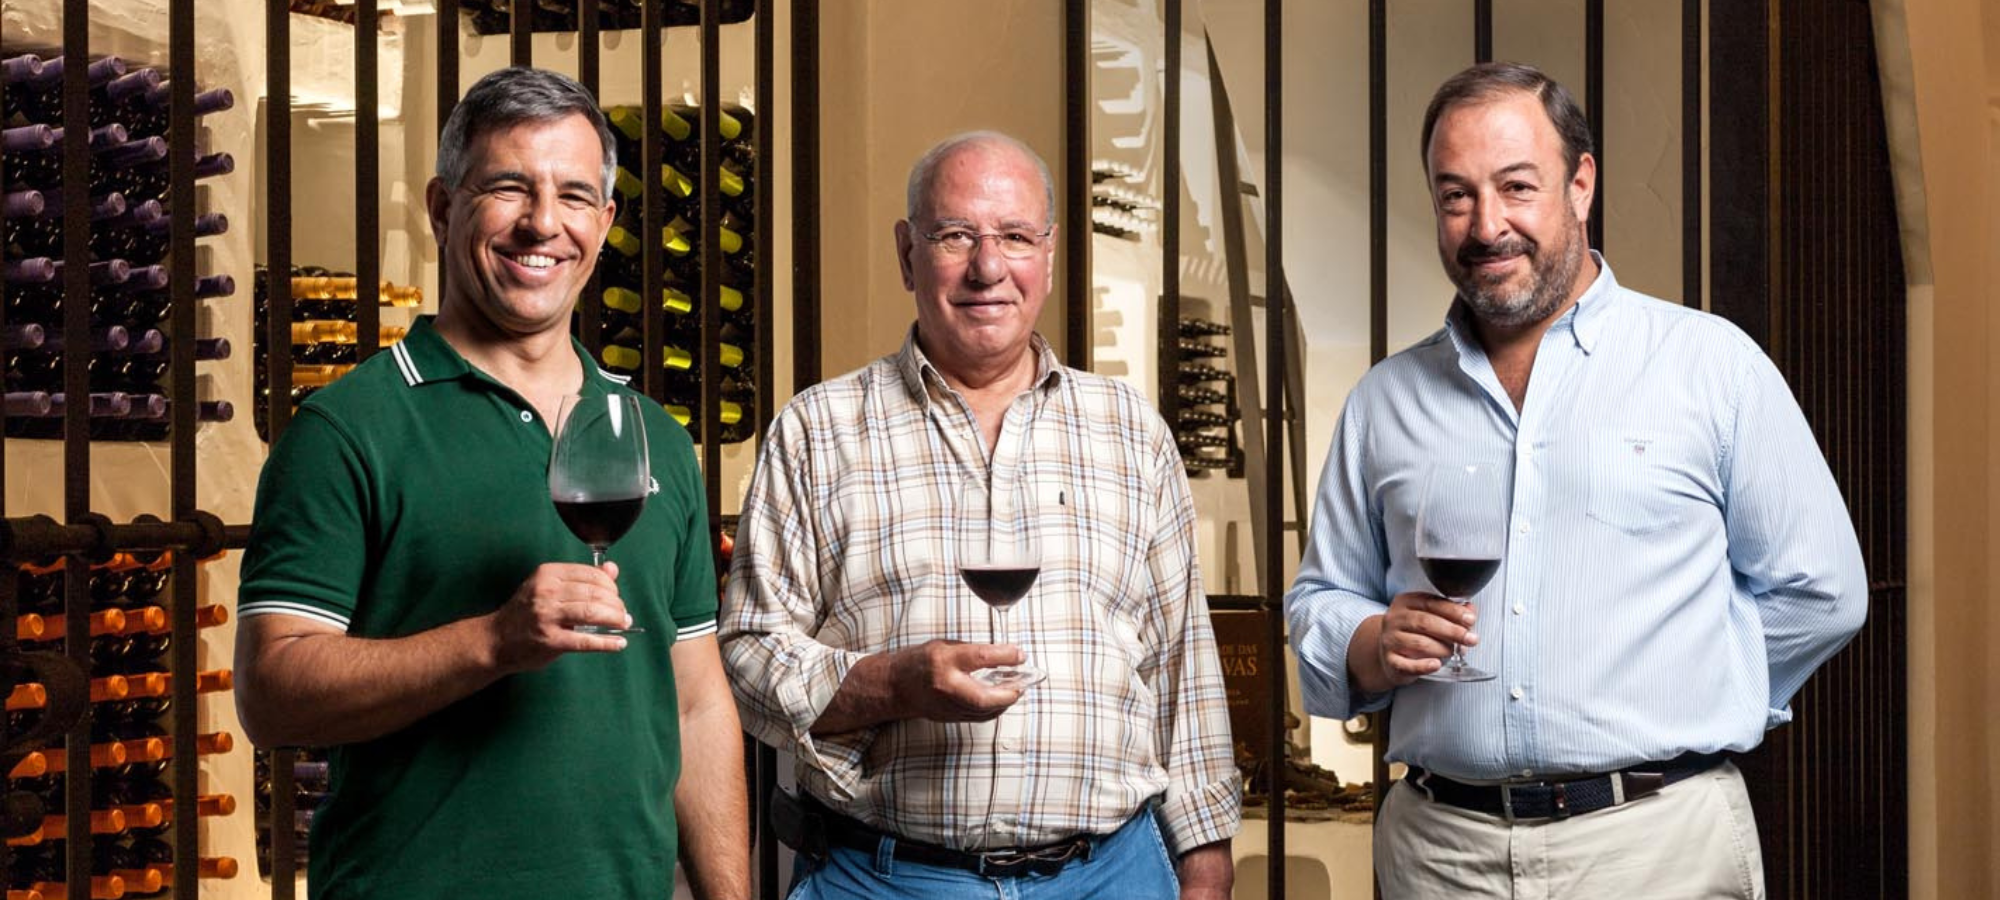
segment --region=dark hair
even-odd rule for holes
[[[573,114],[583,115],[596,131],[602,148],[602,189],[604,197],[610,197],[616,166],[616,143],[605,118],[592,95],[576,81],[560,73],[528,67],[508,67],[488,74],[472,86],[455,106],[440,135],[435,174],[447,187],[457,188],[470,162],[466,155],[471,142],[482,133],[523,123],[555,121]]]
[[[1570,93],[1561,85],[1536,68],[1518,63],[1491,62],[1476,65],[1457,73],[1440,86],[1427,108],[1422,129],[1420,153],[1427,171],[1429,148],[1437,120],[1447,111],[1457,106],[1495,101],[1508,93],[1528,93],[1536,96],[1563,143],[1563,153],[1568,175],[1574,176],[1583,154],[1595,152],[1588,121]]]

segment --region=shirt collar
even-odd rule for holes
[[[383,349],[392,356],[406,384],[411,387],[446,382],[469,376],[491,379],[473,366],[436,331],[434,315],[418,316],[402,340]],[[571,343],[585,374],[582,389],[585,394],[601,393],[615,386],[629,386],[630,377],[612,373],[598,365],[581,342],[572,336]]]
[[[1613,306],[1609,298],[1616,294],[1619,287],[1610,267],[1598,251],[1590,249],[1589,254],[1598,267],[1597,275],[1575,304],[1549,327],[1552,334],[1568,334],[1578,347],[1587,354],[1592,352],[1604,327],[1608,310]],[[1447,314],[1446,331],[1462,355],[1468,345],[1476,340],[1472,325],[1471,312],[1462,299],[1455,297]]]
[[[927,404],[935,397],[949,396],[954,392],[942,375],[923,353],[917,342],[917,327],[914,323],[907,333],[905,341],[895,357],[895,365],[910,396],[921,404]],[[1030,389],[1045,391],[1052,389],[1059,383],[1062,373],[1062,366],[1048,343],[1039,333],[1031,334],[1031,350],[1036,356],[1037,371]]]

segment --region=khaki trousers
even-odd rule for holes
[[[1762,900],[1765,896],[1761,851],[1743,775],[1732,764],[1726,763],[1634,802],[1563,820],[1525,820],[1513,822],[1433,801],[1406,780],[1393,786],[1377,819],[1373,845],[1376,874],[1384,899],[1461,900],[1465,898],[1628,900],[1719,898]]]

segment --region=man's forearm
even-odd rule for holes
[[[861,658],[849,671],[832,699],[809,730],[814,736],[842,734],[873,726],[897,718],[891,656],[886,653],[877,653]]]
[[[749,834],[741,727],[732,702],[725,691],[721,703],[710,703],[685,715],[681,724],[682,770],[674,801],[689,884],[698,900],[748,900]]]
[[[1225,900],[1232,894],[1234,873],[1230,839],[1226,839],[1194,848],[1182,856],[1176,870],[1181,884],[1181,895],[1188,900],[1203,899]]]
[[[256,616],[240,623],[236,694],[246,733],[259,746],[328,746],[368,740],[398,731],[489,685],[502,674],[492,658],[483,617],[458,621],[418,634],[392,639],[354,638],[331,630],[279,634],[290,624],[281,616]]]

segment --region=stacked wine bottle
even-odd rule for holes
[[[1179,322],[1177,339],[1173,355],[1177,414],[1172,426],[1183,460],[1192,476],[1220,469],[1235,477],[1242,473],[1243,457],[1234,429],[1241,415],[1236,400],[1235,374],[1225,368],[1228,347],[1212,338],[1229,336],[1231,329],[1227,325],[1203,319],[1185,317]]]
[[[176,808],[170,785],[172,679],[166,656],[174,638],[162,597],[172,556],[119,554],[81,574],[89,580],[90,810],[88,826],[74,827],[66,818],[67,760],[61,740],[22,756],[8,773],[8,792],[38,799],[44,814],[38,830],[7,840],[10,859],[6,872],[8,896],[119,898],[165,896],[172,881],[174,851],[169,837]],[[16,572],[19,606],[15,637],[28,649],[64,653],[67,624],[64,611],[66,565],[23,566]],[[50,703],[44,684],[17,684],[6,700],[9,734],[31,729]],[[86,835],[92,844],[92,875],[88,891],[71,891],[65,881],[66,841]],[[202,794],[195,798],[193,815],[217,816],[233,814],[236,801],[231,794]],[[201,878],[234,878],[238,865],[231,857],[201,857]],[[217,732],[194,737],[198,754],[228,753],[235,743],[229,732]],[[206,694],[232,688],[230,670],[199,671],[195,691]],[[199,627],[217,627],[228,622],[227,608],[211,604],[195,611]]]
[[[0,344],[6,358],[5,393],[6,434],[10,437],[59,438],[70,398],[62,388],[65,352],[90,354],[91,392],[84,400],[91,414],[91,439],[155,441],[167,438],[172,400],[161,387],[168,363],[168,265],[194,262],[168,260],[169,233],[178,217],[189,217],[197,238],[220,234],[229,226],[224,215],[168,208],[167,78],[159,68],[136,67],[115,56],[89,63],[89,134],[90,171],[87,184],[63,183],[62,149],[71,136],[62,128],[64,59],[22,55],[0,61],[4,74],[4,209],[6,309]],[[88,296],[67,298],[64,289],[65,204],[88,203],[91,222]],[[218,151],[197,156],[195,177],[208,178],[233,171],[232,155]],[[89,303],[91,324],[88,335],[64,334],[65,303]],[[231,295],[235,285],[228,275],[206,275],[195,280],[196,299]],[[234,105],[230,90],[216,89],[196,94],[196,115],[220,112]],[[194,342],[196,360],[226,359],[231,349],[225,338],[199,338]],[[196,421],[227,421],[234,415],[231,403],[199,400]]]
[[[700,441],[704,425],[701,376],[705,354],[713,349],[721,372],[720,441],[738,443],[753,434],[751,415],[756,403],[755,348],[757,270],[754,117],[741,107],[729,107],[719,115],[723,158],[712,174],[701,167],[697,109],[674,105],[660,111],[659,124],[666,147],[659,176],[666,208],[659,217],[664,262],[658,312],[642,296],[644,182],[639,175],[644,118],[637,107],[613,107],[605,110],[618,142],[619,167],[613,187],[619,211],[599,260],[602,348],[599,359],[611,372],[638,377],[644,364],[642,316],[663,316],[665,326],[661,364],[666,370],[666,409]],[[699,304],[704,292],[701,195],[705,173],[713,175],[722,203],[717,232],[723,263],[717,274],[723,326],[712,345],[703,345]]]
[[[302,748],[295,751],[292,765],[293,783],[293,827],[296,840],[296,869],[302,871],[308,862],[308,835],[316,813],[329,791],[329,771],[324,749]],[[272,796],[275,786],[271,768],[271,753],[259,750],[255,757],[255,778],[257,837],[256,853],[260,876],[269,877],[272,868],[270,818],[272,810]]]
[[[355,275],[312,266],[293,266],[290,278],[292,309],[290,328],[293,364],[289,397],[293,410],[310,395],[348,373],[359,360],[357,315],[358,285]],[[254,333],[258,360],[267,359],[264,348],[268,333],[269,276],[266,267],[258,266],[254,278]],[[422,291],[418,287],[397,285],[384,281],[378,287],[381,306],[415,308],[422,305]],[[268,404],[271,388],[267,366],[256,367],[257,402],[253,416],[259,436],[268,441]],[[386,347],[403,339],[407,329],[397,325],[378,325],[378,346]]]
[[[645,0],[605,0],[592,4],[580,4],[572,0],[460,0],[461,16],[470,22],[474,33],[484,35],[505,34],[511,32],[513,8],[517,2],[531,15],[530,29],[537,32],[575,31],[580,29],[578,7],[596,6],[599,11],[598,27],[604,30],[641,28]],[[700,8],[696,0],[652,0],[660,9],[663,24],[670,27],[699,24]],[[723,0],[720,15],[721,23],[730,24],[746,21],[755,10],[754,0]]]
[[[1144,235],[1157,231],[1156,215],[1159,203],[1151,197],[1124,184],[1142,181],[1142,174],[1126,165],[1111,160],[1096,160],[1092,162],[1091,221],[1093,233],[1137,242]]]

